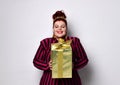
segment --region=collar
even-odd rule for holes
[[[52,37],[53,41],[53,43],[57,43],[58,41],[59,40],[55,37]],[[65,41],[69,39],[69,36],[65,36],[67,37],[63,38]]]

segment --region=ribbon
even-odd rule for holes
[[[63,78],[65,74],[63,71],[65,71],[63,70],[68,68],[63,68],[63,64],[66,64],[64,63],[69,62],[67,63],[71,65],[71,61],[72,63],[71,59],[72,61],[71,57],[72,59],[71,55],[72,57],[71,45],[70,47],[71,41],[71,40],[64,41],[64,40],[60,38],[58,41],[58,43],[52,43],[51,46],[52,55],[51,53],[52,63],[52,69],[53,67],[52,72],[52,78]],[[66,74],[70,75],[72,72],[71,71],[67,73]],[[67,59],[67,56],[68,58],[68,60],[65,61],[65,57]],[[70,56],[71,58],[69,60],[69,58]]]

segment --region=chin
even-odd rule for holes
[[[66,35],[59,35],[56,37],[61,38],[65,36]]]

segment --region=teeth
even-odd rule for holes
[[[58,33],[62,33],[62,31],[58,31]]]

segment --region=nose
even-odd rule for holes
[[[57,28],[60,30],[63,28],[61,27]]]

